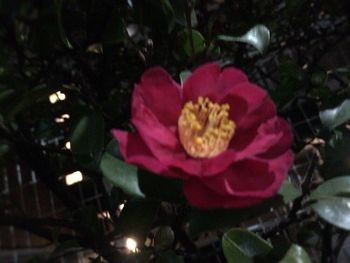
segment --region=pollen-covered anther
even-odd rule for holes
[[[228,148],[230,141],[234,134],[235,128],[235,123],[229,119],[229,112],[230,106],[227,104],[219,104],[211,102],[208,97],[199,97],[195,105],[192,101],[185,103],[178,121],[178,127],[180,140],[185,150],[190,156],[198,158],[210,158],[218,155]]]

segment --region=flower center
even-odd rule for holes
[[[178,120],[178,127],[180,140],[185,150],[190,156],[198,158],[207,158],[217,156],[228,148],[230,141],[234,134],[235,127],[235,123],[227,117],[229,117],[228,111],[231,107],[227,104],[219,104],[211,102],[208,97],[199,97],[197,103],[190,101],[185,104]]]

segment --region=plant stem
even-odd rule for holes
[[[188,35],[190,43],[192,59],[194,57],[195,53],[194,45],[193,41],[192,28],[191,14],[192,10],[192,1],[190,0],[187,1],[186,16],[186,20]]]

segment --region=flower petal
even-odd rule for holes
[[[271,99],[267,97],[263,100],[262,104],[253,111],[249,113],[245,114],[244,118],[243,118],[238,122],[235,133],[232,139],[230,144],[230,148],[237,151],[241,151],[249,145],[257,135],[257,130],[260,125],[276,115],[276,111],[275,106]]]
[[[134,93],[133,100],[132,118],[132,122],[135,126],[148,147],[152,148],[150,143],[156,144],[165,150],[169,151],[174,151],[180,147],[180,143],[177,137],[176,130],[176,126],[170,127],[166,126],[161,122],[150,108],[145,104],[144,99],[139,93]]]
[[[189,158],[183,148],[178,138],[177,131],[177,127],[167,127],[160,123],[154,115],[152,111],[145,106],[141,97],[135,96],[135,100],[138,106],[133,111],[133,115],[132,122],[137,129],[142,139],[154,156],[166,166],[180,169],[185,172],[182,174],[191,174],[200,175],[201,169],[201,164],[199,159]]]
[[[168,169],[164,165],[155,158],[147,147],[142,140],[138,134],[134,133],[130,133],[115,129],[112,132],[113,136],[117,139],[119,146],[120,151],[125,161],[132,164],[140,166],[157,174],[162,174]]]
[[[235,163],[228,169],[224,173],[214,177],[204,178],[201,180],[206,186],[219,194],[222,193],[226,193],[233,196],[267,198],[272,196],[277,192],[283,181],[293,161],[293,155],[291,151],[286,152],[273,160],[266,161],[262,160],[246,160]]]
[[[218,85],[220,89],[220,92],[233,87],[234,86],[242,82],[248,82],[248,79],[246,75],[240,70],[236,68],[232,67],[226,67],[228,68],[224,68],[220,75],[218,82]]]
[[[192,180],[185,180],[183,184],[183,190],[186,197],[190,204],[196,207],[204,209],[219,208],[237,208],[251,206],[260,202],[264,199],[263,198],[251,197],[243,197],[245,198],[233,196],[224,193],[220,194],[211,190],[211,189],[202,184],[200,181],[194,179]]]
[[[287,151],[290,147],[292,143],[293,139],[293,134],[289,123],[283,119],[278,117],[277,116],[277,120],[275,124],[275,129],[278,129],[280,134],[278,141],[275,141],[275,143],[270,145],[263,154],[259,154],[259,158],[264,158],[271,159],[276,157]]]
[[[274,158],[282,154],[288,150],[292,142],[292,133],[290,128],[287,122],[282,119],[278,117],[274,117],[261,124],[257,130],[256,135],[246,148],[240,151],[237,155],[237,160],[243,159],[258,155],[264,156],[267,158]]]
[[[210,96],[218,94],[218,81],[220,74],[221,70],[219,65],[215,63],[209,63],[204,65],[197,68],[186,80],[183,87],[183,102],[192,101],[197,101],[198,96]]]
[[[163,68],[159,67],[149,68],[141,77],[141,81],[135,88],[133,95],[133,108],[138,107],[137,102],[134,98],[136,96],[141,96],[145,104],[153,113],[159,121],[163,124],[167,126],[172,126],[177,125],[177,121],[181,110],[182,105],[181,94],[181,88],[171,77]]]
[[[251,83],[247,82],[243,82],[233,86],[227,89],[225,94],[223,94],[218,103],[229,103],[231,107],[230,110],[230,118],[235,121],[236,125],[240,125],[240,121],[247,119],[247,115],[249,115],[253,113],[263,105],[267,102],[265,101],[269,99],[265,91],[261,88]],[[240,103],[236,106],[236,102]],[[245,101],[245,106],[242,101]],[[236,110],[237,111],[241,114],[237,114]],[[243,105],[244,109],[241,109]],[[241,100],[240,102],[238,98]]]
[[[221,102],[220,100],[220,104],[226,103],[230,105],[229,114],[229,118],[237,124],[238,124],[243,117],[248,113],[248,103],[241,97],[234,94],[230,94],[226,96],[225,97]]]
[[[204,65],[197,68],[185,82],[183,92],[184,96],[184,102],[189,101],[196,101],[199,96],[208,97],[215,99],[227,89],[229,89],[238,84],[244,82],[248,82],[247,76],[240,70],[233,67],[226,67],[222,72],[220,66],[216,63],[209,63]]]

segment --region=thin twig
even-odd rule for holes
[[[194,46],[192,30],[192,22],[191,18],[192,6],[192,1],[190,0],[187,1],[186,16],[187,28],[188,34],[191,50],[191,54],[192,58],[193,58],[195,54],[195,50]]]

